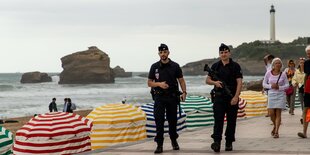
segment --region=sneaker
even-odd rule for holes
[[[153,152],[156,154],[162,153],[163,151],[163,146],[157,146],[156,150]]]
[[[225,151],[232,151],[233,149],[232,142],[226,142],[225,147]]]
[[[211,148],[212,148],[214,152],[220,152],[220,145],[222,145],[218,142],[214,142],[211,144]]]
[[[179,150],[180,149],[177,141],[175,140],[171,140],[171,143],[173,150]]]

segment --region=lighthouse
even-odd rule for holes
[[[270,42],[273,43],[274,43],[276,38],[275,37],[275,10],[273,5],[271,5],[270,14]]]

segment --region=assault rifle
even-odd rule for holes
[[[224,93],[229,96],[232,97],[233,97],[233,96],[231,92],[227,87],[224,81],[220,80],[216,74],[215,71],[212,70],[208,65],[209,64],[205,64],[204,69],[204,71],[207,71],[209,73],[213,80],[220,81],[222,82],[222,86],[223,92]],[[214,88],[216,92],[218,90],[222,88],[215,87],[216,88]],[[214,94],[213,95],[211,90],[211,98]],[[214,91],[213,93],[215,93]]]

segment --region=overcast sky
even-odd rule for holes
[[[289,42],[298,37],[310,36],[310,0],[305,0],[0,0],[0,72],[27,72],[31,71],[52,72],[61,72],[62,70],[60,58],[71,53],[85,50],[90,46],[96,46],[109,55],[112,68],[119,65],[127,71],[148,71],[152,63],[159,60],[157,53],[157,48],[160,43],[165,43],[169,46],[171,59],[177,62],[182,66],[189,62],[201,60],[201,59],[218,57],[218,47],[221,42],[231,45],[235,47],[244,42],[250,42],[256,40],[269,40],[270,5],[274,4],[276,12],[275,16],[276,22],[276,39],[285,42]]]

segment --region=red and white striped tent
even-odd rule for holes
[[[15,141],[13,147],[13,153],[17,155],[45,154],[54,155],[67,154],[71,154],[78,153],[91,150],[91,145],[89,136],[91,131],[92,121],[86,118],[73,113],[57,112],[53,112],[51,113],[41,114],[34,117],[26,124],[16,132]]]

